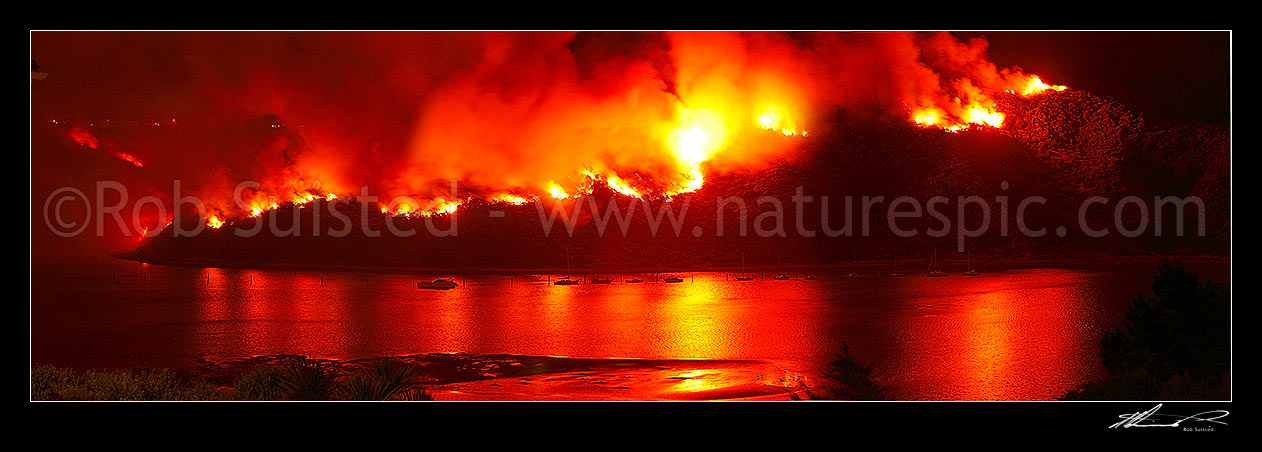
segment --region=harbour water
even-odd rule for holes
[[[650,273],[641,284],[622,283],[616,274],[611,284],[552,285],[547,282],[558,275],[443,275],[164,267],[114,260],[69,263],[35,262],[32,269],[31,356],[33,362],[92,369],[174,367],[264,355],[293,354],[335,359],[428,353],[504,354],[583,358],[754,360],[769,362],[803,375],[819,376],[844,345],[862,362],[873,362],[874,379],[889,388],[888,397],[907,400],[1048,400],[1105,374],[1099,358],[1099,338],[1121,323],[1128,303],[1150,286],[1155,263],[1091,264],[989,270],[976,277],[931,278],[904,268],[905,277],[888,277],[889,266],[858,265],[859,277],[849,277],[850,269],[811,273],[815,278],[736,280],[732,274],[714,272],[678,273],[683,283],[665,284]],[[1193,263],[1193,270],[1221,282],[1228,278],[1228,263]],[[414,282],[453,276],[460,287],[449,290],[420,290]]]

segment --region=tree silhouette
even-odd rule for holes
[[[1141,292],[1130,305],[1123,325],[1107,333],[1101,340],[1101,358],[1110,378],[1106,381],[1089,384],[1070,394],[1067,398],[1154,399],[1217,398],[1229,393],[1230,353],[1230,291],[1226,285],[1204,281],[1177,262],[1162,262],[1153,280],[1151,298]]]
[[[871,380],[871,371],[874,363],[870,363],[865,366],[861,364],[849,353],[847,344],[843,342],[842,351],[830,365],[829,369],[823,376],[838,384],[837,388],[832,391],[832,398],[846,400],[881,400],[881,393],[886,389]]]

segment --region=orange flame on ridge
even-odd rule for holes
[[[931,104],[913,109],[911,114],[913,123],[925,127],[936,127],[953,133],[974,126],[985,126],[999,129],[1003,126],[1005,114],[996,110],[997,104],[978,88],[966,81],[960,83],[962,89],[969,100],[966,105],[958,98],[948,108],[958,113],[952,114],[947,113],[946,109]],[[1038,75],[1029,75],[1016,78],[1004,92],[1009,94],[1027,98],[1049,91],[1064,91],[1068,86],[1045,84]]]
[[[419,207],[436,200],[424,185],[440,179],[458,179],[484,190],[476,195],[488,201],[519,205],[535,199],[570,199],[591,192],[593,184],[604,184],[621,196],[669,196],[701,190],[709,173],[728,170],[738,164],[757,164],[762,156],[776,155],[761,148],[793,146],[784,137],[806,137],[812,109],[856,106],[855,95],[824,92],[809,75],[834,74],[832,62],[807,61],[827,47],[802,44],[815,38],[789,39],[779,35],[678,33],[667,34],[667,55],[677,72],[632,71],[624,78],[596,77],[597,83],[551,75],[573,73],[569,49],[535,59],[553,39],[568,46],[571,36],[529,35],[520,47],[515,39],[486,39],[501,44],[491,58],[478,62],[476,75],[451,83],[450,95],[428,100],[418,123],[413,165],[385,183],[387,191],[427,194],[395,214],[454,213],[463,202],[436,201],[436,207]],[[988,74],[929,63],[914,52],[904,52],[928,74],[914,81],[909,65],[889,66],[890,86],[863,70],[835,82],[882,99],[882,112],[905,115],[916,125],[953,132],[969,128],[1002,128],[1007,119],[994,100],[1005,92],[1024,97],[1067,88],[1048,84],[1036,75],[990,69]],[[310,180],[286,172],[272,175],[284,181],[266,190],[296,205],[337,198],[331,193],[298,190]],[[882,55],[879,65],[893,59],[894,39],[867,39],[862,35],[839,34],[836,45]],[[291,164],[294,173],[328,177],[338,160],[313,168],[309,160]],[[272,201],[260,201],[230,212],[255,216],[278,206]],[[538,60],[550,62],[527,73],[517,65]],[[495,89],[523,77],[541,82]],[[349,186],[382,181],[345,176]],[[452,157],[452,148],[488,158]],[[976,66],[977,60],[960,58],[951,62]],[[342,143],[324,143],[325,147],[336,148]],[[857,51],[840,55],[867,56]]]

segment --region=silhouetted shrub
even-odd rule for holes
[[[198,380],[183,382],[170,370],[140,371],[87,371],[80,374],[70,369],[36,364],[31,370],[31,400],[96,400],[107,401],[166,400],[228,400],[228,394],[218,390],[213,386]]]
[[[382,358],[374,361],[365,372],[348,377],[342,383],[340,393],[343,399],[350,400],[378,401],[399,399],[404,400],[432,400],[432,397],[421,388],[419,376],[415,373],[415,367],[395,360]]]
[[[279,382],[282,392],[286,400],[330,400],[336,392],[335,376],[327,364],[304,358],[297,358],[287,364]]]
[[[1129,307],[1124,324],[1106,334],[1101,341],[1101,357],[1109,375],[1109,380],[1085,385],[1065,396],[1070,399],[1145,400],[1229,399],[1230,349],[1230,293],[1226,285],[1203,281],[1179,263],[1162,262],[1152,282],[1152,297],[1147,297],[1141,292]]]
[[[286,367],[271,365],[261,365],[254,368],[249,372],[240,376],[234,383],[233,388],[235,397],[240,400],[285,400],[288,395],[282,384],[286,374]]]
[[[829,391],[830,398],[845,400],[880,400],[885,388],[871,380],[871,372],[874,362],[865,366],[861,364],[849,353],[847,345],[843,342],[842,352],[830,364],[829,370],[823,376],[835,383],[836,387]]]

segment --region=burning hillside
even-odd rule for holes
[[[118,136],[122,131],[77,126],[60,128],[72,142],[106,152],[137,167],[123,182],[145,181],[146,187],[176,179],[205,205],[201,224],[215,232],[340,202],[355,214],[415,221],[464,215],[491,204],[529,212],[536,200],[573,206],[589,193],[652,203],[738,194],[748,180],[766,180],[767,195],[800,184],[838,194],[963,192],[964,187],[994,191],[1000,181],[1029,181],[1022,189],[1065,194],[1116,194],[1142,183],[1128,178],[1129,164],[1155,164],[1146,151],[1168,137],[1202,143],[1210,161],[1222,151],[1221,131],[1172,132],[1154,129],[1121,105],[1016,67],[1001,67],[989,61],[985,39],[961,39],[949,33],[611,32],[237,33],[175,32],[136,48],[144,55],[182,54],[181,83],[167,84],[157,104],[181,120],[163,139]],[[1220,167],[1197,165],[1177,194],[1217,191]],[[140,38],[123,32],[40,37],[127,43]],[[177,220],[176,211],[145,218],[147,231]],[[133,71],[146,74],[146,58],[137,58]],[[992,171],[988,178],[967,179],[974,171]],[[359,199],[367,190],[377,197],[372,202]]]
[[[284,265],[535,268],[562,265],[570,252],[579,267],[622,268],[666,268],[773,264],[778,262],[808,264],[837,263],[857,253],[861,259],[914,259],[935,246],[951,248],[951,237],[897,237],[881,224],[861,233],[857,212],[840,204],[847,195],[883,196],[886,202],[897,197],[978,196],[983,198],[1041,196],[1046,202],[1024,214],[1025,223],[1039,227],[1076,222],[1077,203],[1090,194],[1110,194],[1198,196],[1206,200],[1211,241],[1193,234],[1155,239],[1112,236],[1092,240],[1079,234],[1051,240],[994,232],[971,240],[967,248],[983,256],[1027,257],[1031,256],[1084,257],[1106,254],[1163,252],[1226,253],[1229,208],[1221,188],[1228,186],[1227,173],[1214,169],[1226,155],[1225,131],[1214,127],[1158,129],[1143,125],[1136,115],[1113,101],[1069,90],[1044,97],[1000,100],[1014,115],[1006,128],[973,128],[952,132],[924,127],[882,115],[856,115],[839,108],[819,117],[819,127],[802,140],[802,157],[778,157],[757,169],[731,170],[709,177],[697,191],[672,198],[632,197],[593,174],[569,197],[497,200],[470,199],[437,216],[403,214],[350,200],[284,204],[260,217],[229,220],[231,227],[189,238],[153,237],[135,258],[165,264]],[[767,195],[787,202],[803,188],[817,198],[804,215],[784,214],[783,231],[813,230],[813,237],[795,233],[761,236],[755,233],[770,208],[755,201]],[[258,229],[260,222],[291,231],[290,237],[238,237],[228,229]],[[1126,176],[1154,164],[1184,176],[1179,180],[1138,179]],[[1187,144],[1200,152],[1154,163],[1154,149]],[[849,214],[854,227],[842,237],[825,236],[818,225],[840,226]],[[347,237],[332,237],[320,227],[341,229],[340,215],[356,226]],[[720,204],[725,197],[740,197],[751,209],[744,215]],[[1111,224],[1111,211],[1097,208],[1086,220],[1092,225]],[[664,211],[678,212],[686,199],[689,215],[674,228]],[[902,228],[933,229],[935,219],[903,221]],[[822,196],[835,200],[825,215],[817,203]],[[1077,152],[1061,147],[1055,140],[1075,142]],[[563,215],[575,212],[571,236]],[[414,232],[401,236],[385,233],[391,227]],[[442,235],[459,219],[458,235]],[[618,232],[624,214],[628,233]],[[666,226],[652,234],[654,221]],[[556,208],[564,213],[547,221]],[[1083,158],[1092,152],[1101,158]]]
[[[224,179],[204,181],[194,188],[213,216],[208,223],[257,215],[278,205],[353,194],[365,184],[383,192],[384,198],[412,198],[391,207],[398,214],[439,214],[466,200],[441,197],[449,180],[460,180],[471,198],[494,200],[570,197],[589,191],[592,179],[626,195],[669,196],[693,192],[704,184],[707,171],[755,168],[799,148],[819,113],[837,107],[877,111],[931,128],[1002,127],[1005,118],[996,101],[1004,95],[1031,96],[1062,89],[1018,68],[999,68],[985,59],[985,40],[960,41],[947,33],[800,33],[724,32],[584,33],[302,33],[172,34],[170,45],[186,52],[191,69],[217,75],[197,78],[186,97],[216,112],[199,123],[210,127],[192,152],[216,155],[208,162]],[[260,186],[234,197],[230,188],[242,181],[257,181]],[[378,80],[371,88],[347,82]],[[302,51],[319,47],[329,56]]]

